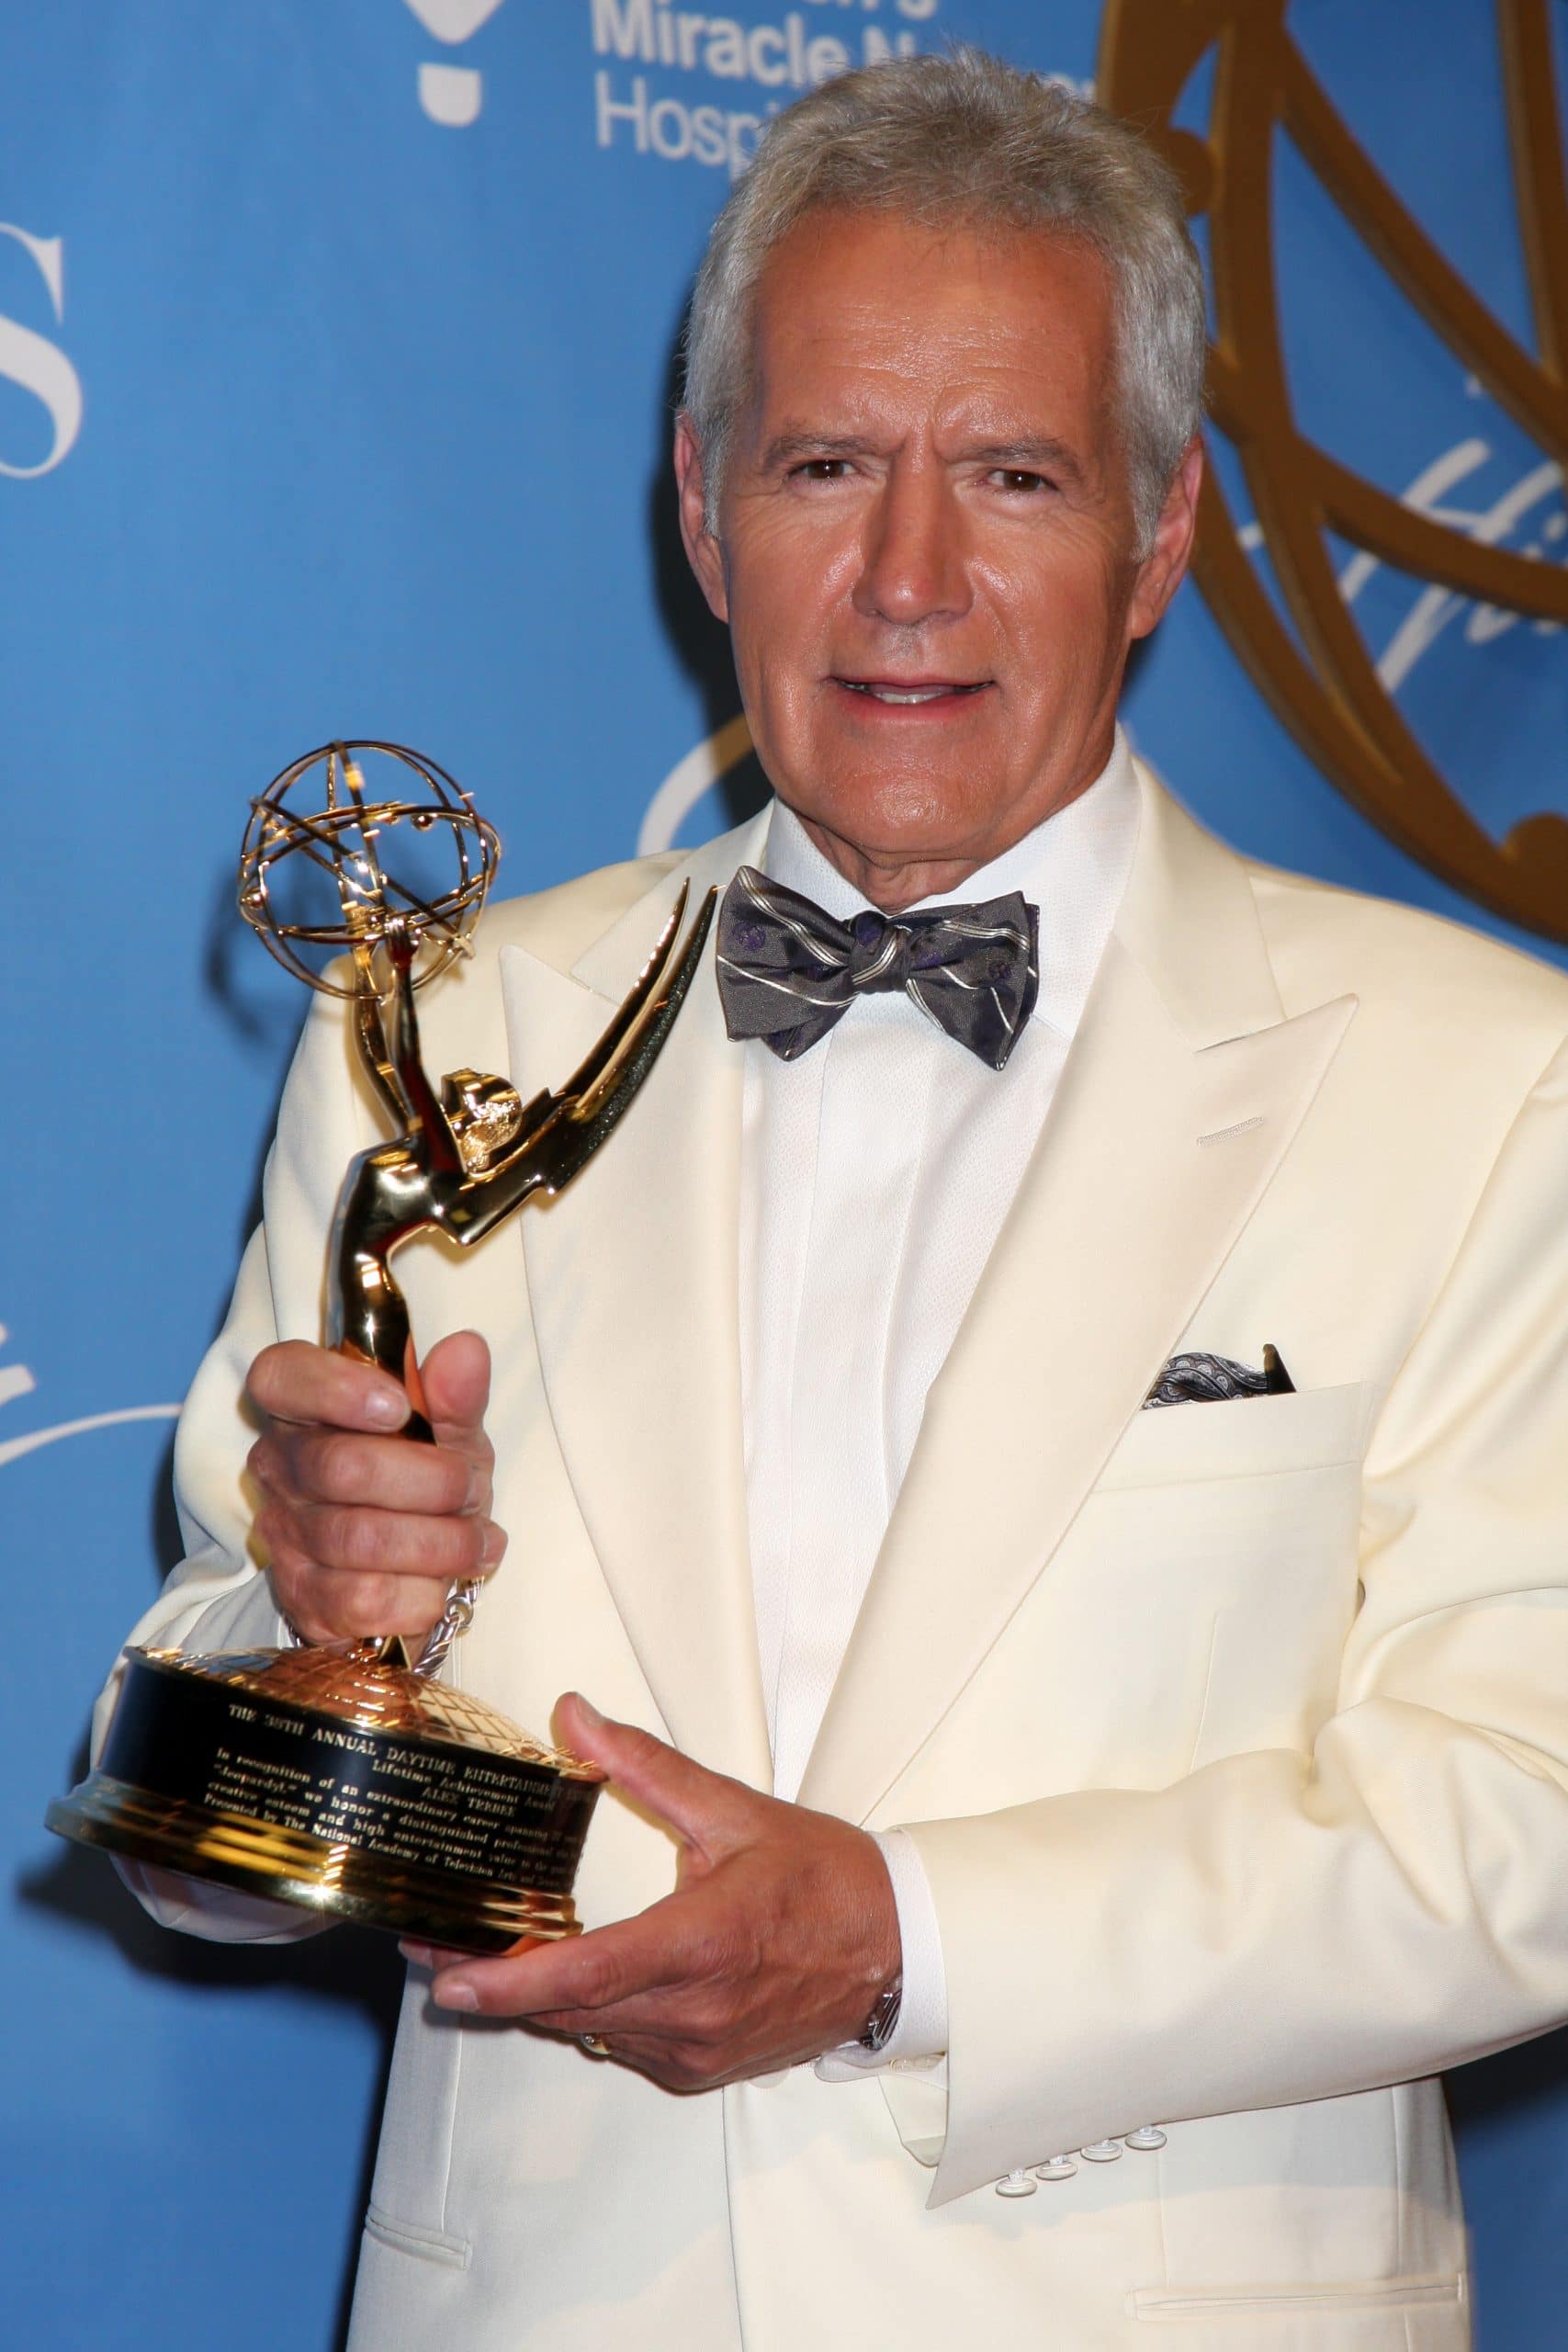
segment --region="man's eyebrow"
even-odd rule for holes
[[[770,439],[762,454],[762,466],[764,470],[802,458],[846,458],[867,454],[873,445],[863,434],[823,434],[800,426],[786,426]]]
[[[1083,464],[1069,445],[1055,437],[1024,437],[965,442],[960,447],[964,461],[1015,470],[1034,470],[1065,476],[1079,485],[1087,479]],[[863,434],[814,432],[803,426],[787,425],[771,438],[762,453],[761,465],[764,471],[805,459],[848,458],[873,453],[875,444]]]

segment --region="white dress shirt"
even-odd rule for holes
[[[945,1360],[1041,1133],[1133,865],[1139,795],[1121,730],[1108,765],[1094,786],[953,891],[919,903],[981,902],[1017,889],[1040,908],[1040,989],[1032,1015],[1000,1073],[949,1037],[906,994],[867,994],[800,1060],[785,1064],[758,1040],[745,1044],[740,1216],[740,1351],[750,1542],[759,1642],[778,1796],[797,1792],[919,1433],[928,1390]],[[898,2029],[878,2062],[932,2055],[946,2049],[945,1983],[933,1907],[914,1842],[897,1830],[879,1838],[893,1882],[903,1943],[904,1994]],[[764,862],[767,874],[845,921],[867,903],[815,847],[792,811],[774,804]]]

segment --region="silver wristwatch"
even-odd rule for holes
[[[900,1972],[879,1996],[872,2010],[858,2045],[871,2053],[880,2052],[891,2040],[897,2025],[901,2007],[902,1975]]]

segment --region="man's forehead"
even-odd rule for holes
[[[1108,276],[1099,256],[1082,244],[1036,229],[937,232],[888,214],[809,215],[773,250],[760,280],[752,322],[751,389],[754,413],[767,411],[770,433],[794,429],[794,413],[824,401],[850,414],[920,389],[965,413],[976,430],[984,430],[987,410],[996,410],[998,427],[1018,409],[1051,393],[1096,388],[1111,352],[1111,306]]]
[[[822,208],[805,214],[774,245],[761,266],[757,287],[757,312],[802,308],[822,286],[850,279],[883,288],[890,302],[931,286],[968,287],[988,294],[1011,290],[1037,299],[1066,300],[1094,315],[1110,306],[1110,274],[1102,255],[1082,237],[1049,225],[984,220],[935,226],[888,209],[853,210]]]

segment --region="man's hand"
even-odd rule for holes
[[[248,1461],[262,1493],[254,1527],[267,1548],[277,1602],[306,1640],[322,1642],[394,1634],[423,1634],[440,1618],[452,1580],[490,1573],[502,1558],[507,1537],[491,1520],[493,1453],[482,1425],[490,1381],[489,1351],[478,1334],[453,1333],[432,1349],[422,1368],[424,1399],[437,1442],[434,1447],[392,1434],[408,1419],[409,1401],[399,1383],[375,1368],[305,1342],[285,1341],[266,1348],[253,1364],[247,1387],[265,1423]]]
[[[557,1710],[558,1735],[572,1751],[604,1767],[615,1787],[673,1830],[680,1848],[677,1891],[637,1917],[559,1943],[525,1943],[502,1957],[485,1961],[405,1943],[407,1956],[436,1968],[432,1996],[442,2007],[519,2018],[557,2033],[602,2037],[615,2058],[674,2090],[709,2087],[801,2063],[861,2034],[879,1994],[897,1973],[901,1958],[896,1905],[886,1864],[873,1838],[840,1819],[762,1796],[684,1758],[646,1732],[607,1720],[575,1694]]]

